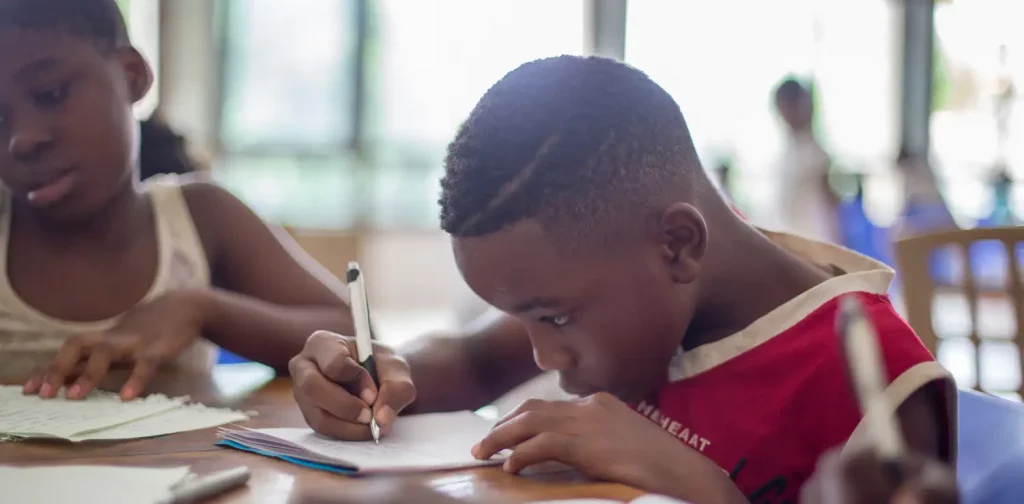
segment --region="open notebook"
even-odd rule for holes
[[[470,453],[471,448],[487,434],[491,426],[491,422],[468,411],[462,412],[401,416],[395,423],[390,434],[382,438],[379,445],[371,441],[353,442],[335,440],[320,436],[309,429],[296,428],[250,429],[222,429],[219,434],[223,441],[218,444],[285,460],[302,465],[347,474],[366,474],[447,470],[498,464],[502,461],[499,457],[485,461],[476,460]]]

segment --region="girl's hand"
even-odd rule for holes
[[[174,360],[201,335],[209,304],[205,291],[182,290],[169,292],[151,302],[136,307],[124,315],[116,326],[105,332],[79,335],[68,339],[49,364],[38,370],[24,386],[24,394],[36,394],[44,398],[54,398],[63,385],[70,384],[66,393],[67,399],[81,399],[88,395],[112,368],[127,367],[131,369],[131,375],[120,392],[122,399],[129,400],[138,397],[161,366]]]

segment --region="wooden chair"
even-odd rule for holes
[[[361,259],[362,242],[360,233],[352,231],[316,230],[309,229],[285,228],[288,233],[303,250],[328,271],[338,278],[344,280],[347,270],[348,262]]]
[[[1018,368],[1024,360],[1021,351],[1024,346],[1024,285],[1021,278],[1019,249],[1024,246],[1024,227],[990,228],[948,231],[911,237],[896,241],[896,260],[902,280],[907,320],[933,355],[939,355],[947,327],[936,327],[936,320],[950,313],[934,313],[934,306],[939,296],[961,296],[966,302],[970,330],[964,336],[973,348],[975,384],[960,384],[982,390],[983,365],[982,348],[985,343],[1000,342],[1012,344],[1018,359]],[[1012,318],[1016,328],[1010,334],[995,337],[978,330],[986,322],[980,317],[979,302],[988,303],[1002,299],[1008,301],[1003,305],[1012,305]],[[993,257],[979,258],[980,244],[987,244],[990,251],[1004,251],[1006,260],[1004,269],[995,276],[990,270],[979,278],[978,273],[982,266],[988,268],[994,265]],[[945,260],[961,273],[944,279],[933,270],[937,262]],[[1024,397],[1024,379],[1015,390],[985,390],[997,393],[1017,393]]]

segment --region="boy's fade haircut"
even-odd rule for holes
[[[559,56],[527,62],[506,75],[486,92],[461,127],[448,149],[440,199],[441,228],[456,238],[487,235],[525,219],[537,219],[547,234],[568,241],[561,244],[572,247],[588,237],[615,239],[625,233],[645,232],[641,216],[667,197],[685,199],[696,188],[700,166],[684,117],[672,97],[644,73],[626,64],[600,57]]]
[[[0,27],[10,27],[34,30],[51,30],[59,33],[81,37],[92,41],[100,51],[107,53],[130,45],[126,24],[116,0],[0,0]]]

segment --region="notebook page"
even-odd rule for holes
[[[82,434],[77,434],[70,437],[70,441],[120,440],[146,438],[215,427],[231,423],[247,421],[250,417],[245,413],[228,409],[213,408],[198,404],[188,404],[160,413],[127,423]]]
[[[318,435],[309,429],[264,429],[248,432],[246,438],[255,433],[280,439],[321,457],[336,461],[340,465],[355,467],[361,472],[392,472],[451,469],[500,463],[499,459],[488,461],[477,461],[470,453],[471,448],[487,434],[492,423],[470,412],[454,412],[400,417],[394,424],[391,434],[381,439],[380,445],[370,442],[348,442],[329,439]]]
[[[185,402],[185,398],[172,399],[161,395],[152,395],[142,399],[124,402],[115,394],[107,392],[95,392],[83,400],[70,401],[61,396],[51,399],[23,395],[21,386],[0,386],[0,436],[7,435],[26,437],[48,437],[69,438],[76,434],[107,428],[136,420],[176,408]]]
[[[57,466],[26,468],[0,467],[0,486],[3,490],[3,501],[22,504],[88,503],[96,502],[106,504],[153,504],[168,496],[169,490],[184,479],[190,469],[186,467],[157,469],[101,466]]]

